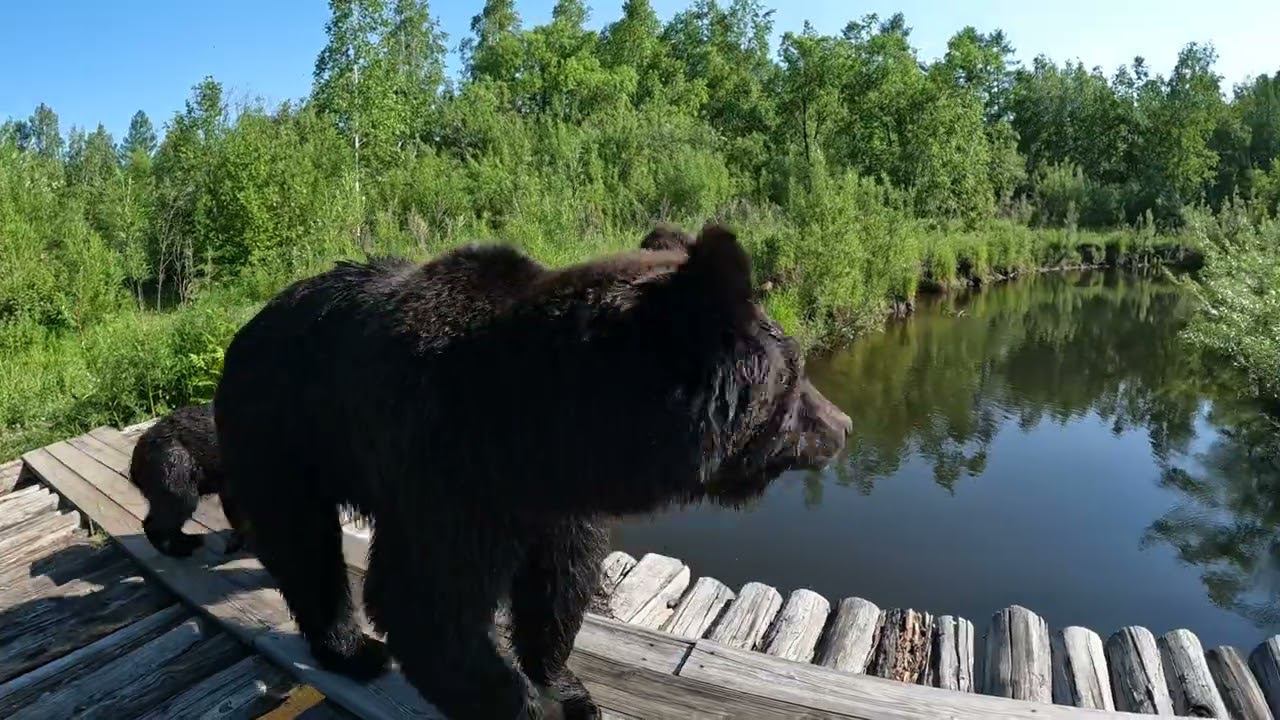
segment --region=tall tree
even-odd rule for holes
[[[157,136],[153,125],[150,119],[144,111],[139,110],[132,116],[127,133],[121,145],[121,151],[122,159],[130,156],[137,152],[142,152],[150,156],[155,152],[157,145]]]
[[[47,105],[41,102],[27,120],[17,126],[18,146],[47,158],[61,158],[64,149],[63,139],[60,133],[58,115]]]
[[[465,39],[460,47],[467,73],[471,80],[487,80],[500,83],[515,81],[522,52],[518,35],[520,28],[520,18],[514,6],[514,0],[486,0],[481,12],[472,18],[470,26],[472,37]]]
[[[317,58],[314,71],[313,98],[319,110],[333,118],[351,144],[356,172],[356,192],[360,193],[360,179],[363,175],[362,158],[371,135],[372,126],[378,121],[378,106],[389,94],[389,74],[380,40],[389,30],[384,0],[330,0],[331,15],[326,25],[327,42]]]

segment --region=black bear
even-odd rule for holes
[[[191,555],[202,543],[201,537],[184,533],[182,527],[195,511],[201,496],[220,492],[223,486],[222,468],[218,450],[213,408],[207,404],[181,408],[168,415],[144,432],[134,447],[130,465],[130,480],[148,500],[149,510],[143,524],[146,536],[157,549],[170,556],[183,557]],[[233,529],[226,548],[226,552],[235,552],[243,545],[244,539],[234,505],[224,502],[224,510]]]
[[[801,351],[753,301],[750,261],[731,231],[710,225],[682,249],[637,251],[549,271],[509,246],[473,246],[452,251],[420,266],[397,260],[345,264],[285,289],[240,330],[230,345],[214,403],[230,493],[254,529],[255,550],[276,580],[316,659],[325,667],[364,679],[380,673],[389,650],[411,683],[451,718],[536,718],[556,710],[571,718],[599,717],[587,690],[565,665],[594,588],[607,541],[601,519],[705,499],[733,504],[756,495],[783,469],[822,466],[841,449],[851,421],[805,381]],[[388,648],[362,634],[354,615],[341,548],[339,508],[345,504],[372,518],[373,533],[364,590],[365,610]],[[495,608],[505,595],[510,601],[515,668],[497,651],[491,633]]]

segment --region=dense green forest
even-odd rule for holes
[[[909,305],[919,288],[998,279],[1031,269],[1088,263],[1143,264],[1203,253],[1210,260],[1200,292],[1207,313],[1192,339],[1248,363],[1262,387],[1280,372],[1280,234],[1273,219],[1280,201],[1280,72],[1224,89],[1211,47],[1188,44],[1167,76],[1152,72],[1141,57],[1110,73],[1040,57],[1028,67],[1014,62],[1012,42],[999,30],[960,29],[934,62],[918,57],[904,16],[854,18],[835,36],[806,27],[771,47],[772,13],[757,0],[698,0],[663,24],[646,0],[625,0],[621,17],[590,31],[584,2],[559,0],[547,25],[524,27],[511,0],[487,0],[464,39],[445,38],[423,0],[332,0],[325,47],[317,54],[310,96],[280,106],[230,105],[217,79],[203,78],[162,128],[140,111],[118,142],[102,127],[61,129],[55,110],[43,105],[0,126],[0,457],[98,423],[123,423],[210,396],[225,342],[257,304],[294,278],[326,268],[334,259],[393,252],[422,258],[465,241],[512,242],[545,263],[560,264],[635,245],[645,229],[660,218],[696,226],[713,216],[734,224],[750,248],[759,279],[772,281],[767,308],[808,346],[845,340]],[[456,78],[444,72],[446,42],[460,47],[464,68]]]

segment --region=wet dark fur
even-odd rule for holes
[[[162,419],[142,434],[134,448],[130,466],[130,479],[148,500],[149,510],[143,524],[147,537],[158,550],[172,556],[183,557],[191,555],[202,543],[201,537],[182,533],[182,527],[195,511],[201,496],[219,492],[224,487],[212,407],[208,404],[181,408]],[[237,528],[228,540],[227,552],[236,552],[243,544],[243,537]],[[234,518],[234,508],[224,508],[234,528],[242,527]]]
[[[782,468],[820,464],[840,449],[849,421],[804,381],[801,355],[752,301],[749,261],[731,233],[712,226],[687,248],[630,253],[551,272],[508,247],[468,247],[418,267],[395,259],[339,267],[285,289],[240,331],[230,345],[214,406],[231,491],[254,529],[255,550],[276,579],[320,663],[356,677],[371,677],[383,667],[384,651],[357,628],[341,553],[338,507],[347,503],[372,518],[374,529],[364,596],[367,612],[411,682],[452,719],[538,717],[541,703],[556,703],[569,718],[597,717],[598,711],[580,681],[565,666],[607,548],[601,517],[643,512],[707,497],[732,504],[759,493]],[[494,608],[504,594],[510,597],[517,670],[502,659],[490,636]]]

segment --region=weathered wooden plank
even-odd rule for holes
[[[692,642],[648,629],[593,615],[587,615],[575,642],[575,650],[594,653],[630,665],[666,673],[674,673],[692,647]]]
[[[1105,650],[1116,709],[1146,714],[1174,715],[1172,703],[1156,640],[1150,631],[1143,627],[1131,626],[1117,631],[1106,641]]]
[[[144,618],[0,685],[0,717],[9,717],[35,699],[83,676],[93,673],[115,659],[150,641],[189,618],[188,610],[179,605],[172,606]]]
[[[697,580],[689,591],[684,595],[671,618],[662,629],[673,635],[690,640],[700,639],[719,617],[726,607],[736,596],[734,592],[718,580],[708,577],[702,577]]]
[[[820,643],[816,654],[815,663],[849,673],[862,673],[866,671],[878,641],[881,611],[874,603],[857,597],[849,597],[839,602],[830,628]]]
[[[56,510],[58,503],[57,497],[44,488],[37,485],[33,485],[28,487],[0,496],[0,532],[34,517]]]
[[[88,575],[120,562],[127,562],[127,557],[113,544],[95,538],[73,537],[70,543],[34,557],[24,564],[0,570],[0,587],[27,581],[37,581],[46,582],[52,586],[83,578]],[[5,607],[1,601],[0,607]]]
[[[21,552],[27,546],[42,539],[70,537],[80,525],[80,516],[74,512],[67,513],[46,513],[26,520],[8,529],[0,538],[0,570],[6,569],[12,566],[18,558],[26,556]]]
[[[1159,650],[1175,713],[1181,716],[1198,717],[1227,718],[1227,710],[1210,672],[1200,640],[1190,631],[1185,629],[1176,629],[1163,634],[1158,641]]]
[[[1273,716],[1268,706],[1259,685],[1236,648],[1228,646],[1219,646],[1206,652],[1206,661],[1224,702],[1231,720],[1273,720]]]
[[[246,658],[204,679],[165,701],[142,716],[142,720],[167,720],[171,718],[198,718],[202,720],[224,720],[256,718],[276,706],[294,684],[290,678],[261,658],[255,656]]]
[[[637,560],[629,554],[619,551],[614,551],[607,556],[602,564],[599,593],[606,598],[612,595],[617,586],[622,580],[637,564]]]
[[[756,582],[750,582],[745,584],[718,621],[713,625],[708,637],[718,643],[737,648],[752,649],[759,647],[765,633],[782,606],[782,597],[775,588]]]
[[[13,716],[13,720],[61,717],[91,717],[114,718],[135,716],[138,710],[152,706],[179,688],[177,682],[188,683],[199,677],[190,671],[219,668],[243,655],[244,650],[224,634],[210,635],[216,631],[193,619],[186,621],[92,673],[86,674],[20,709]]]
[[[678,674],[680,678],[693,679],[760,698],[794,704],[792,717],[815,717],[819,713],[873,720],[1003,720],[1037,718],[1044,720],[1126,718],[1137,720],[1137,716],[1030,702],[999,697],[957,692],[926,686],[901,683],[866,675],[848,674],[817,665],[790,662],[769,655],[720,646],[706,640],[699,640]],[[756,717],[748,709],[740,717]]]
[[[987,694],[1045,703],[1052,703],[1052,676],[1050,642],[1047,623],[1033,612],[1021,606],[1015,605],[996,612],[985,637],[983,654],[982,691]]]
[[[331,700],[359,717],[374,720],[410,717],[445,720],[445,716],[427,702],[405,679],[399,672],[389,672],[372,682],[362,684],[344,676],[322,670],[311,656],[307,645],[290,622],[253,638],[253,648],[280,667],[288,669],[300,682],[313,686]]]
[[[15,459],[0,465],[0,493],[7,493],[13,490],[20,476],[22,467],[22,463],[21,459]]]
[[[87,479],[80,476],[43,448],[23,455],[28,466],[70,503],[77,507],[113,538],[126,553],[141,563],[152,575],[202,613],[222,621],[226,629],[247,642],[256,634],[287,620],[289,615],[278,593],[268,585],[253,587],[266,573],[237,568],[234,562],[216,567],[210,573],[207,568],[225,559],[205,547],[191,559],[175,559],[159,553],[143,535],[140,520],[126,511]],[[108,470],[90,461],[89,472],[111,474]],[[260,569],[255,559],[246,559]]]
[[[46,533],[33,538],[19,546],[8,549],[0,560],[0,582],[11,582],[13,578],[25,576],[29,577],[35,566],[43,558],[52,557],[92,542],[78,526],[81,522],[80,514],[67,514],[74,519],[76,527],[72,527],[69,532],[61,531],[51,534]]]
[[[972,692],[974,687],[974,626],[968,619],[945,615],[935,619],[934,624],[931,656],[925,684],[936,687],[964,692]]]
[[[0,681],[8,680],[166,607],[172,603],[172,599],[157,587],[150,586],[138,575],[102,579],[105,585],[102,589],[78,595],[56,595],[38,598],[3,610],[0,614]]]
[[[81,478],[91,484],[140,522],[145,518],[148,510],[148,503],[137,488],[124,478],[67,442],[63,441],[49,445],[44,450]]]
[[[883,612],[879,632],[879,639],[868,672],[879,677],[910,683],[920,683],[924,678],[929,667],[932,647],[932,618],[929,614],[909,609],[893,609]]]
[[[790,660],[809,663],[813,658],[816,646],[824,628],[830,611],[830,605],[826,598],[808,589],[796,589],[789,596],[762,641],[762,649],[766,653]]]
[[[1092,630],[1077,626],[1070,626],[1052,635],[1053,701],[1059,704],[1087,708],[1111,710],[1115,708],[1102,639]]]
[[[569,666],[585,684],[597,704],[607,711],[619,712],[628,717],[670,720],[734,719],[785,720],[848,717],[840,714],[816,711],[793,704],[762,697],[684,677],[659,673],[648,669],[637,669],[591,653],[582,652],[571,655]]]
[[[620,620],[654,628],[660,627],[674,612],[673,607],[688,586],[690,579],[690,570],[681,560],[653,553],[645,555],[617,586],[609,599],[608,606],[610,616]]]
[[[1273,716],[1280,717],[1280,634],[1269,638],[1257,646],[1250,654],[1248,663],[1257,681],[1269,708]]]
[[[26,577],[0,586],[0,608],[11,610],[25,604],[45,598],[77,598],[103,591],[107,587],[137,574],[137,568],[126,559],[119,558],[114,562],[86,573],[83,577],[70,579],[60,584],[45,576]]]
[[[150,427],[159,422],[160,418],[156,417],[126,426],[120,430],[121,434],[133,440],[135,440]]]

